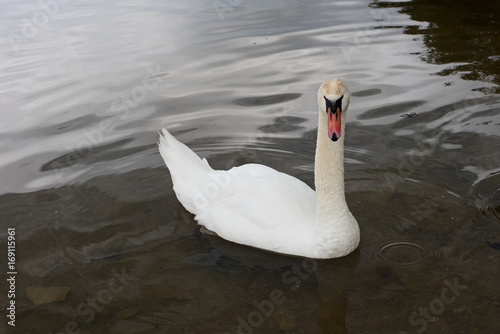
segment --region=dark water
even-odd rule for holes
[[[1,284],[0,302],[3,332],[22,333],[495,333],[500,327],[500,47],[500,7],[496,1],[286,1],[145,2],[139,1],[3,1],[0,17],[1,92],[0,163],[0,278],[10,277],[7,259],[8,227],[16,227],[15,299],[8,296],[10,284]],[[250,162],[263,163],[313,184],[314,137],[317,123],[316,90],[327,77],[343,77],[352,95],[346,134],[346,188],[348,203],[362,230],[360,249],[345,258],[327,261],[304,260],[262,252],[201,234],[192,216],[181,207],[173,193],[170,177],[156,149],[157,130],[165,126],[218,169]],[[16,327],[7,325],[10,301],[16,300]]]

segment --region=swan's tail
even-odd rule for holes
[[[202,159],[188,147],[173,137],[165,128],[161,130],[159,140],[159,151],[163,159],[171,174],[175,192],[180,202],[189,210],[191,206],[192,199],[194,191],[202,184],[212,170],[206,159]]]

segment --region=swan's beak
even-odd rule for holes
[[[329,100],[325,98],[326,102],[327,113],[328,125],[328,136],[332,141],[336,141],[340,138],[341,134],[341,114],[342,98],[333,103]]]

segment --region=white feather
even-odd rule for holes
[[[325,81],[318,92],[319,114],[318,139],[316,155],[315,177],[318,194],[303,182],[293,177],[263,165],[251,164],[235,167],[228,171],[213,170],[205,159],[201,159],[189,148],[177,140],[164,128],[160,134],[159,150],[171,174],[176,195],[178,199],[187,210],[194,214],[198,223],[226,240],[279,253],[316,258],[331,258],[345,255],[353,251],[359,244],[359,228],[345,201],[343,173],[343,135],[335,144],[326,136],[325,113],[322,109],[323,97],[338,98],[343,95],[345,104],[342,119],[342,131],[344,135],[345,111],[349,102],[347,87],[340,79]]]

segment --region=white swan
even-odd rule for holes
[[[317,143],[315,159],[315,184],[316,192],[300,180],[261,164],[248,164],[233,168],[228,171],[213,170],[205,159],[201,159],[189,148],[177,140],[165,129],[160,134],[159,150],[171,174],[174,190],[178,199],[187,210],[194,214],[198,223],[226,240],[278,253],[321,259],[340,257],[348,254],[358,247],[360,236],[359,226],[350,211],[345,200],[343,156],[346,113],[349,103],[349,93],[344,82],[339,79],[329,79],[322,84],[318,92],[319,116]]]

